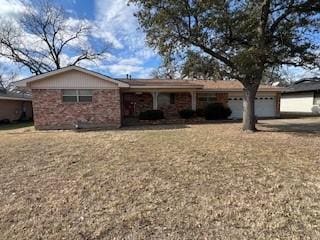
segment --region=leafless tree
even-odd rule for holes
[[[0,56],[5,57],[17,63],[27,67],[32,73],[37,75],[46,72],[61,68],[67,65],[76,65],[83,61],[93,61],[101,58],[106,51],[106,46],[99,50],[93,48],[89,43],[91,25],[87,22],[69,18],[65,10],[61,7],[55,6],[48,0],[40,0],[32,5],[25,3],[26,8],[23,14],[19,17],[17,21],[1,21],[0,28]]]

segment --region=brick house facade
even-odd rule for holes
[[[129,116],[135,117],[139,116],[140,112],[141,112],[152,109],[153,107],[153,97],[151,93],[138,93],[140,94],[132,93],[122,93],[123,111],[123,116],[126,117],[131,117]]]
[[[192,107],[192,103],[191,94],[189,93],[185,93],[181,92],[183,93],[171,93],[174,97],[174,102],[170,104],[158,105],[159,109],[163,111],[164,113],[165,118],[178,118],[179,116],[179,111],[183,110],[184,109],[191,109]]]
[[[92,102],[74,103],[66,103],[62,101],[62,90],[42,89],[32,89],[35,128],[40,129],[67,129],[79,127],[81,128],[100,127],[121,127],[120,97],[119,90],[94,90],[93,95]]]
[[[166,119],[172,119],[179,118],[179,111],[186,109],[193,109],[202,108],[206,104],[212,102],[220,102],[227,106],[232,106],[236,117],[241,117],[243,86],[238,81],[213,81],[191,80],[142,80],[114,79],[98,73],[74,66],[64,68],[16,82],[15,86],[31,89],[34,114],[34,121],[36,129],[62,129],[85,128],[119,128],[126,118],[139,116],[140,112],[148,110],[162,110]],[[257,93],[264,97],[258,100],[260,110],[269,109],[263,117],[276,117],[279,113],[279,94],[281,90],[273,87],[262,86]]]

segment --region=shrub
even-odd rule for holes
[[[208,104],[206,108],[205,109],[205,118],[208,120],[217,120],[226,119],[230,116],[232,112],[231,112],[230,108],[226,107],[221,103],[211,103],[213,104]]]
[[[196,115],[199,117],[205,117],[205,110],[201,108],[196,110]]]
[[[9,124],[10,122],[10,120],[8,119],[1,119],[0,122],[0,124]]]
[[[160,110],[146,110],[148,111],[141,112],[139,116],[139,119],[142,120],[159,120],[164,118],[164,115],[162,111]]]
[[[194,117],[195,115],[195,111],[191,109],[184,109],[180,111],[179,114],[181,118],[185,119],[189,119]]]

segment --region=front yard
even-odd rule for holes
[[[0,131],[0,235],[2,239],[184,239],[320,239],[320,159],[319,155],[320,137],[320,119],[314,119],[304,125],[309,129],[304,129],[282,121],[264,121],[258,127],[264,131],[253,134],[246,134],[240,131],[241,124],[180,125],[128,128],[116,131],[77,132],[61,131],[36,132],[30,127],[13,130]]]

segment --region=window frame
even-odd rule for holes
[[[93,90],[89,89],[62,89],[62,102],[65,103],[91,103],[93,100]],[[76,99],[76,101],[66,101],[65,102],[64,97],[75,97]],[[92,99],[89,101],[81,101],[81,97],[89,97]],[[75,91],[75,94],[68,94],[64,93],[67,91]],[[81,94],[81,91],[88,91],[92,93],[90,94]]]
[[[218,102],[217,101],[217,94],[215,93],[198,93],[197,96],[197,101],[201,102],[199,103],[204,103],[209,104]]]
[[[172,103],[172,93],[168,92],[159,92],[158,96],[157,97],[158,107],[165,107],[176,104],[174,103]],[[174,100],[175,102],[175,98],[174,96]]]

